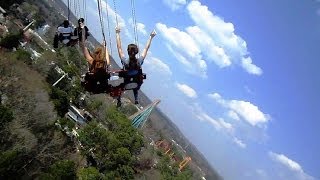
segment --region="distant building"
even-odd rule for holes
[[[1,7],[0,8],[0,38],[4,36],[8,31],[7,27],[5,26],[6,22],[6,18],[7,14],[5,10]]]
[[[71,119],[77,123],[77,124],[82,125],[89,121],[91,121],[93,117],[90,113],[86,111],[80,110],[74,106],[72,104],[68,110],[67,115],[66,113],[67,118]]]

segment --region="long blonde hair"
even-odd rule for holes
[[[94,51],[92,55],[91,55],[94,60],[93,59],[92,70],[95,72],[98,68],[102,69],[100,68],[105,68],[105,62],[106,64],[105,57],[105,53],[106,53],[103,47],[99,46],[101,47],[97,47]]]
[[[101,46],[99,47],[97,47],[94,51],[92,55],[92,56],[95,62],[96,61],[105,61],[105,51],[103,47]]]

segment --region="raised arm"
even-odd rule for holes
[[[86,60],[87,60],[90,65],[92,64],[94,60],[90,54],[87,48],[86,46],[85,48],[84,42],[84,38],[82,38],[82,40],[79,44]]]
[[[141,58],[144,60],[150,47],[151,43],[151,42],[153,38],[156,34],[156,32],[154,29],[151,33],[146,45],[146,46],[141,55]]]
[[[107,64],[108,67],[110,64],[110,56],[109,55],[107,46],[105,41],[103,41],[103,44],[105,48],[105,57]]]
[[[120,28],[118,27],[116,27],[116,38],[117,46],[119,57],[121,60],[121,62],[124,58],[125,60],[125,56],[123,52],[121,43],[120,34]]]

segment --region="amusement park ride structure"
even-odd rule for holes
[[[176,161],[180,161],[179,160],[177,156],[174,156],[174,152],[172,152],[171,144],[166,141],[167,140],[160,140],[155,143],[155,146],[160,149],[164,150],[165,154],[169,156],[172,160],[178,162]],[[192,160],[191,157],[187,156],[179,163],[179,171],[181,172],[184,168],[184,167],[188,165],[191,160]]]
[[[130,118],[132,122],[132,126],[133,126],[136,128],[142,128],[149,117],[152,111],[156,106],[156,105],[160,103],[160,100],[155,100],[155,101],[141,110],[134,114],[129,117],[129,120]],[[160,140],[155,143],[155,146],[160,149],[162,149],[165,153],[167,155],[174,161],[178,162],[179,160],[179,158],[178,157],[173,154],[175,154],[172,149],[172,145],[166,141],[164,140]],[[181,171],[185,168],[184,167],[188,165],[191,160],[191,157],[187,156],[179,163],[179,171]]]

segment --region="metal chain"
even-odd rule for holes
[[[115,0],[113,0],[114,8],[115,15],[116,21],[116,26],[118,27],[119,26],[118,22],[118,18],[117,13],[116,4]]]
[[[132,16],[133,20],[134,32],[135,43],[137,46],[139,50],[139,44],[138,35],[137,24],[136,17],[135,8],[135,4],[134,0],[131,0]],[[140,55],[140,50],[139,52],[139,57]]]
[[[110,51],[109,49],[110,52],[111,57],[112,55],[112,44],[111,35],[110,28],[109,15],[108,4],[109,6],[108,1],[109,0],[106,0],[107,6],[106,5],[107,20],[107,24],[109,39],[109,43],[110,49],[109,47]]]

